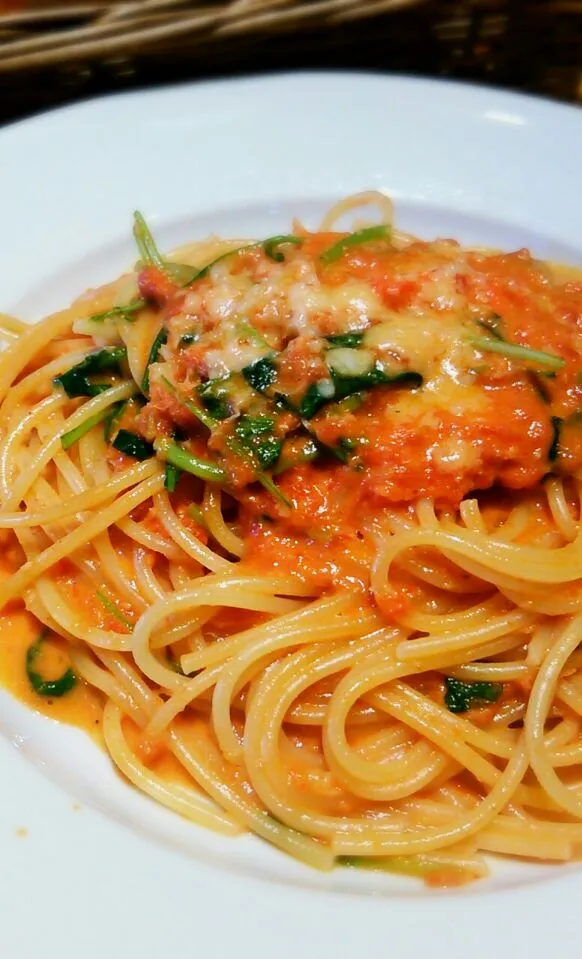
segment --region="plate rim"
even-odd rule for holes
[[[150,857],[151,843],[96,811],[85,807],[76,819],[62,812],[72,801],[62,790],[19,756],[13,745],[0,737],[0,768],[8,773],[0,801],[0,833],[3,837],[0,882],[4,905],[11,904],[9,914],[3,918],[3,937],[8,939],[10,959],[24,959],[37,932],[25,922],[31,869],[43,883],[50,883],[55,855],[61,856],[59,890],[85,919],[92,914],[87,898],[98,904],[108,894],[109,926],[93,927],[92,940],[84,945],[87,959],[97,959],[112,932],[124,934],[123,918],[119,913],[119,886],[107,887],[107,870],[93,860],[93,870],[83,870],[83,883],[73,882],[63,870],[77,870],[79,850],[90,856],[108,846],[114,866],[119,857],[140,869],[145,893],[155,890],[156,860],[174,876],[170,887],[185,909],[197,881],[204,885],[205,934],[216,933],[223,913],[231,910],[231,943],[255,923],[254,957],[266,959],[275,947],[281,959],[294,956],[298,948],[311,957],[350,955],[367,942],[377,945],[383,942],[385,915],[390,936],[399,935],[409,948],[435,947],[434,936],[445,936],[453,919],[458,925],[458,952],[449,944],[442,956],[464,955],[469,945],[473,959],[489,956],[494,947],[500,959],[509,959],[523,934],[519,924],[527,918],[532,943],[541,950],[552,943],[557,921],[563,934],[576,932],[575,914],[566,895],[582,889],[582,876],[567,872],[540,883],[498,891],[454,892],[427,897],[359,898],[335,889],[330,897],[322,890],[314,897],[291,885],[284,887],[255,879],[230,876],[158,846]],[[126,103],[193,93],[194,98],[211,90],[325,83],[336,80],[383,87],[445,90],[452,97],[513,106],[527,113],[562,118],[582,131],[582,114],[576,106],[480,84],[371,71],[313,70],[259,74],[148,87],[88,98],[11,122],[0,130],[0,162],[4,144],[30,130],[100,110],[105,103],[115,112]],[[142,916],[141,937],[126,954],[155,959],[163,946],[181,948],[183,938],[151,909]],[[15,839],[11,825],[15,814],[27,816],[33,824],[28,840]],[[213,939],[203,942],[206,953],[223,956],[222,946]],[[50,910],[41,905],[35,925],[49,927]],[[499,907],[492,918],[489,908],[500,897],[512,903],[512,912]],[[319,941],[321,918],[329,925],[323,953]],[[70,959],[77,951],[60,944],[58,955]],[[482,923],[487,923],[489,942],[482,943]],[[56,828],[47,830],[43,808]],[[262,901],[263,913],[257,914],[257,897]],[[178,891],[173,887],[178,876],[182,885]],[[344,899],[352,906],[342,910]],[[370,923],[363,931],[359,923]]]

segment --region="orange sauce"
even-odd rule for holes
[[[101,727],[103,703],[100,693],[82,680],[78,680],[72,690],[62,697],[41,696],[32,689],[26,668],[26,653],[45,629],[33,615],[26,610],[21,602],[14,602],[0,614],[0,684],[14,696],[34,711],[64,723],[82,728],[98,742],[102,743]],[[52,636],[50,643],[45,643],[35,665],[46,679],[58,678],[70,665],[66,650],[67,643]],[[4,553],[0,561],[0,578],[4,578],[17,568]]]

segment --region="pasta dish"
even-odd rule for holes
[[[397,231],[388,198],[372,192],[343,200],[313,233],[296,220],[289,233],[260,240],[211,239],[162,255],[142,214],[133,217],[138,260],[133,270],[31,327],[5,314],[0,319],[5,349],[0,356],[0,680],[34,709],[93,731],[123,776],[150,797],[197,824],[231,835],[248,830],[305,863],[324,871],[338,865],[383,869],[420,877],[433,886],[459,884],[488,874],[487,853],[560,863],[577,858],[582,840],[582,282],[574,271],[536,260],[527,250],[507,253],[462,248],[454,239],[421,240]],[[352,232],[337,227],[353,212]],[[358,221],[367,206],[380,215]]]

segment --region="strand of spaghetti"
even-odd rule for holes
[[[235,657],[224,664],[220,678],[215,687],[212,703],[212,720],[218,743],[223,753],[231,762],[239,763],[243,762],[243,746],[233,727],[230,717],[232,700],[246,682],[243,678],[257,661],[269,658],[276,653],[280,655],[289,650],[305,644],[335,641],[348,638],[362,640],[361,655],[365,657],[369,649],[368,643],[369,623],[363,616],[359,621],[333,624],[285,635],[268,636],[256,643],[250,643]],[[380,639],[383,648],[391,642],[392,638],[389,633]],[[369,644],[372,649],[379,643],[377,637]]]
[[[486,797],[470,812],[460,815],[456,822],[447,827],[422,829],[396,836],[384,835],[376,837],[367,835],[362,831],[362,835],[339,833],[332,841],[332,848],[336,855],[352,855],[411,854],[430,851],[476,834],[489,823],[494,821],[496,816],[507,804],[516,790],[527,769],[527,762],[522,745],[517,748],[494,786]]]
[[[566,498],[563,481],[558,477],[550,477],[545,481],[544,486],[550,511],[558,529],[566,541],[572,542],[576,539],[580,532],[579,526],[572,514],[571,510]]]
[[[308,632],[303,629],[296,629],[275,635],[263,633],[259,628],[256,632],[258,639],[253,643],[248,640],[244,648],[260,651],[246,661],[243,673],[251,668],[253,662],[259,659],[266,662],[271,658],[273,651],[272,647],[284,648],[299,646],[303,643],[313,643],[336,640],[336,630],[340,638],[346,634],[345,627],[326,626],[311,626]],[[220,661],[212,666],[208,666],[199,676],[185,684],[171,695],[157,714],[149,730],[151,735],[156,735],[187,707],[195,695],[207,687],[199,686],[198,679],[212,669],[212,676],[219,680],[225,676],[225,663]],[[228,739],[234,753],[238,753],[236,737]],[[238,691],[239,673],[233,691],[233,697]],[[241,653],[239,653],[234,661],[238,663]],[[354,626],[348,624],[348,633]],[[226,709],[230,711],[230,698]],[[229,733],[223,729],[227,738]],[[227,757],[234,762],[232,756]],[[239,639],[236,635],[233,639]]]
[[[0,329],[19,335],[26,330],[27,324],[20,320],[6,313],[0,313]]]
[[[118,499],[107,508],[94,515],[82,526],[45,550],[34,560],[26,563],[12,576],[0,584],[0,609],[4,607],[9,600],[20,595],[25,588],[56,563],[88,543],[101,532],[116,523],[118,519],[127,514],[162,488],[164,476],[160,473],[151,476]]]
[[[194,724],[187,737],[173,729],[168,732],[169,749],[200,787],[235,820],[243,823],[259,836],[298,859],[318,869],[327,870],[332,869],[334,858],[329,847],[275,820],[253,802],[240,780],[228,779],[221,772],[224,767],[223,761],[209,738],[201,734],[198,726]],[[150,713],[159,700],[129,664],[112,657],[108,660],[113,671],[125,678],[142,704]]]
[[[0,528],[11,529],[19,527],[49,526],[54,523],[73,518],[85,519],[80,515],[105,505],[119,494],[130,487],[138,484],[161,469],[155,460],[148,460],[138,464],[123,472],[114,475],[106,484],[92,488],[52,507],[34,511],[19,511],[11,513],[0,512]]]
[[[380,682],[385,683],[390,680],[392,671],[385,669],[386,679],[381,678],[381,669],[372,670],[369,678],[362,674],[362,670],[357,666],[353,672],[340,681],[329,706],[327,722],[324,731],[324,747],[327,755],[340,767],[350,774],[368,782],[377,782],[384,772],[373,763],[369,763],[359,756],[349,744],[346,732],[346,722],[351,704],[361,695],[371,696],[370,702],[387,712],[394,718],[408,725],[469,771],[480,781],[488,785],[494,783],[498,774],[497,768],[461,738],[452,740],[449,725],[443,715],[444,711],[430,700],[400,681],[394,681],[382,692],[372,696]]]
[[[239,558],[244,554],[244,543],[227,525],[222,514],[221,503],[222,494],[220,489],[215,488],[207,483],[204,490],[203,505],[204,518],[209,531],[219,545],[227,552]]]
[[[540,667],[530,695],[524,723],[525,740],[530,763],[538,780],[550,797],[563,809],[578,818],[582,817],[582,791],[579,785],[567,786],[562,782],[553,768],[544,743],[544,733],[545,725],[559,677],[570,656],[579,645],[582,628],[582,616],[579,615],[568,622]]]
[[[160,554],[169,560],[178,562],[183,561],[184,557],[182,551],[176,547],[174,543],[153,532],[129,517],[126,517],[119,520],[117,524],[118,528],[130,539],[141,546]]]
[[[232,608],[248,609],[262,612],[283,613],[297,608],[297,601],[262,593],[254,586],[253,578],[229,576],[221,578],[208,575],[202,580],[199,586],[177,594],[157,604],[142,615],[134,630],[132,648],[134,660],[143,673],[166,689],[179,689],[188,682],[187,678],[161,664],[150,648],[150,637],[153,626],[157,626],[159,622],[180,611],[195,609],[200,606],[228,604]]]
[[[226,835],[237,835],[242,831],[242,827],[224,814],[221,810],[211,808],[208,799],[193,789],[188,789],[178,783],[170,785],[163,779],[141,763],[128,745],[124,734],[121,720],[122,712],[111,700],[105,704],[103,716],[103,732],[106,745],[113,760],[127,779],[156,801],[186,818],[206,827]]]
[[[24,438],[36,425],[38,421],[60,409],[65,403],[64,398],[55,393],[46,397],[22,416],[18,425],[11,432],[7,433],[0,447],[0,487],[3,504],[9,503],[13,480],[14,469],[18,461],[16,450]]]
[[[536,617],[529,613],[518,609],[508,613],[489,620],[485,619],[480,626],[454,633],[446,633],[408,640],[399,644],[397,654],[400,659],[407,662],[429,655],[435,656],[487,642],[493,639],[515,633],[520,633],[533,625]]]
[[[463,666],[454,667],[448,670],[448,675],[466,682],[507,682],[525,680],[532,674],[525,662],[487,662],[485,663],[469,663]]]
[[[417,632],[428,633],[434,636],[453,633],[459,634],[466,630],[470,630],[474,624],[482,624],[494,617],[509,613],[511,609],[509,602],[502,596],[495,594],[485,599],[482,599],[474,605],[457,609],[453,611],[439,613],[429,606],[431,612],[424,612],[420,609],[404,609],[398,617],[399,622],[411,632]]]
[[[56,626],[56,631],[79,640],[94,648],[99,648],[117,651],[129,651],[131,647],[131,638],[128,632],[117,632],[113,630],[96,628],[79,621],[78,610],[70,604],[70,600],[48,577],[40,577],[35,584],[37,596],[49,612]]]
[[[135,546],[132,550],[132,559],[137,583],[143,596],[150,605],[165,598],[166,592],[161,586],[151,567],[150,560],[150,556],[143,547]]]
[[[122,685],[107,667],[96,662],[92,655],[76,644],[70,650],[70,656],[71,664],[77,676],[88,684],[102,693],[104,700],[110,699],[117,705],[141,727],[147,720],[147,715],[143,708],[129,690]]]
[[[28,327],[24,330],[18,340],[0,355],[0,402],[5,397],[11,385],[33,359],[47,344],[56,339],[70,327],[74,311],[72,307],[68,309],[54,314],[41,322]]]
[[[459,507],[459,512],[462,520],[466,527],[487,536],[487,528],[479,507],[477,499],[467,499],[462,501]]]
[[[217,662],[223,662],[232,657],[237,657],[247,644],[256,640],[258,631],[262,635],[277,635],[281,637],[288,631],[297,629],[301,631],[313,629],[322,618],[325,626],[334,615],[348,615],[354,608],[354,600],[348,594],[339,594],[333,597],[323,597],[295,612],[278,617],[277,620],[238,633],[219,644],[214,644],[206,650],[182,656],[180,662],[184,673],[191,673]]]
[[[533,592],[522,590],[512,590],[500,586],[508,600],[534,614],[547,616],[558,617],[574,615],[579,611],[582,601],[582,582],[574,584],[567,584],[562,587],[555,587],[546,589],[539,587]]]
[[[0,416],[5,422],[9,422],[12,414],[16,412],[20,415],[19,408],[28,397],[38,392],[41,388],[51,386],[53,378],[64,372],[83,360],[86,356],[87,350],[67,353],[58,357],[50,362],[41,366],[24,377],[16,384],[12,385],[4,400],[0,409]]]
[[[378,818],[372,823],[363,819],[315,817],[283,801],[275,788],[285,781],[276,754],[280,724],[285,710],[309,676],[321,677],[320,671],[338,668],[328,660],[317,661],[300,653],[272,666],[260,682],[247,715],[245,727],[245,755],[253,786],[269,809],[285,822],[322,836],[329,836],[335,853],[351,853],[350,843],[360,850],[368,846],[368,854],[376,855],[385,852],[415,852],[438,847],[475,832],[504,806],[517,787],[527,767],[523,749],[517,746],[504,772],[500,775],[488,796],[472,814],[446,830],[418,830],[419,835],[408,834],[398,816],[393,813]],[[297,668],[302,657],[301,669]]]
[[[423,740],[413,744],[397,757],[388,755],[375,760],[381,765],[390,767],[390,777],[384,781],[375,783],[368,783],[348,774],[345,770],[335,764],[333,758],[326,755],[331,770],[338,782],[342,784],[348,793],[375,802],[395,802],[414,794],[420,790],[428,789],[444,776],[451,776],[458,772],[460,767],[441,752]]]
[[[378,191],[364,191],[338,201],[324,216],[319,226],[319,232],[329,232],[336,223],[352,210],[368,205],[376,206],[380,213],[381,223],[392,224],[393,220],[393,204],[391,198],[387,195]]]
[[[17,507],[36,478],[61,449],[61,435],[53,432],[52,437],[35,455],[28,467],[10,487],[9,494],[4,498],[4,509],[13,509]],[[137,388],[134,383],[125,382],[111,388],[99,394],[84,404],[65,420],[64,431],[68,432],[80,425],[87,419],[99,413],[118,402],[128,398],[137,392]]]
[[[384,543],[383,567],[387,577],[392,563],[397,554],[407,549],[419,547],[433,547],[449,555],[473,560],[482,570],[481,579],[485,573],[493,579],[493,571],[506,572],[516,580],[548,584],[572,582],[578,578],[577,564],[581,561],[582,538],[557,549],[546,549],[519,544],[515,545],[490,538],[484,543],[484,537],[471,531],[453,532],[438,530],[420,530],[409,532]]]
[[[232,569],[233,564],[208,548],[182,525],[172,508],[167,495],[165,491],[158,494],[154,499],[157,514],[166,531],[171,538],[186,554],[194,559],[204,567],[215,573]]]

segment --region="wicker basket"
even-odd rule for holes
[[[52,65],[76,59],[109,57],[113,55],[135,55],[161,47],[169,51],[174,43],[182,48],[186,39],[192,49],[215,40],[255,34],[269,34],[310,26],[323,27],[355,19],[368,18],[414,5],[421,0],[298,0],[232,0],[228,2],[187,0],[121,0],[117,3],[92,1],[49,4],[44,0],[39,4],[0,16],[0,70],[4,72]]]
[[[333,67],[400,71],[467,78],[573,99],[582,99],[582,0],[0,0],[0,115],[11,116],[77,97],[140,84],[261,70]]]

